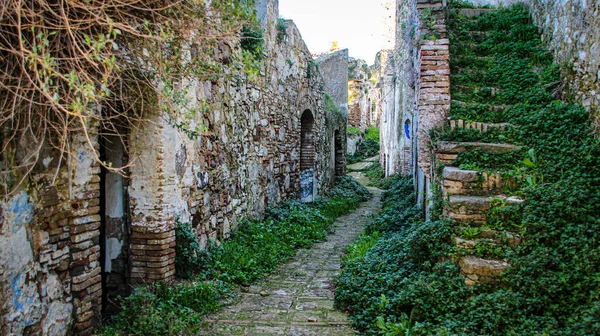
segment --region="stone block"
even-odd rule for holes
[[[442,175],[444,179],[465,182],[477,182],[479,175],[478,171],[470,170],[464,170],[454,167],[445,167]]]
[[[459,266],[462,272],[466,274],[472,274],[484,277],[489,277],[496,276],[500,275],[511,265],[504,261],[494,260],[489,260],[480,258],[473,256],[466,256],[461,258],[459,262]]]

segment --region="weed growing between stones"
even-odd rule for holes
[[[419,217],[420,211],[413,208],[412,185],[406,180],[394,183],[384,199],[384,209],[375,221],[367,227],[367,233],[378,232],[378,239],[373,247],[346,260],[336,286],[336,306],[349,310],[355,327],[368,334],[398,335],[409,330],[412,334],[469,335],[591,335],[600,334],[600,221],[600,142],[594,135],[587,113],[581,106],[559,101],[557,69],[542,46],[525,7],[515,6],[471,20],[452,13],[450,17],[451,45],[451,63],[466,57],[480,61],[471,63],[453,63],[453,71],[464,70],[453,74],[453,98],[462,100],[451,108],[451,118],[482,122],[508,122],[514,125],[503,133],[510,142],[524,146],[523,151],[506,155],[473,152],[459,156],[461,166],[479,169],[507,169],[523,177],[517,192],[525,202],[515,207],[497,201],[488,213],[486,227],[509,229],[520,234],[523,243],[518,247],[502,249],[483,244],[474,254],[485,257],[506,258],[511,266],[497,281],[468,287],[453,260],[458,253],[451,240],[456,225],[443,219],[425,222]],[[470,31],[484,32],[478,42]],[[498,90],[476,90],[495,85]],[[457,139],[447,134],[447,140],[462,140],[457,132]],[[474,132],[470,141],[481,141]],[[468,78],[469,69],[477,74]]]
[[[231,238],[220,245],[211,244],[208,252],[201,249],[196,237],[187,223],[179,223],[176,230],[177,246],[176,268],[178,277],[192,279],[176,285],[159,284],[140,288],[132,295],[121,301],[122,311],[114,318],[113,323],[102,330],[105,335],[126,335],[130,334],[165,335],[195,334],[201,324],[203,315],[219,308],[219,300],[231,295],[232,290],[239,286],[246,286],[268,274],[275,272],[278,265],[292,257],[298,248],[309,247],[316,242],[324,241],[337,217],[358,207],[360,203],[370,198],[370,192],[351,177],[338,177],[334,188],[325,197],[307,205],[296,201],[286,202],[279,206],[268,210],[262,220],[243,221]]]

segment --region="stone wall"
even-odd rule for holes
[[[449,41],[446,36],[445,15],[446,2],[442,0],[419,0],[403,1],[397,0],[396,5],[396,44],[395,49],[387,61],[386,74],[383,84],[383,116],[381,122],[381,160],[386,175],[398,173],[411,174],[414,178],[419,204],[425,207],[427,200],[431,195],[433,154],[429,131],[443,124],[450,106],[450,92]]]
[[[377,109],[380,95],[376,92],[380,90],[376,86],[378,78],[378,69],[368,65],[364,60],[350,58],[348,68],[349,73],[348,92],[348,123],[349,125],[364,131],[370,126],[375,126],[378,124]]]
[[[600,128],[600,84],[599,80],[600,74],[600,1],[596,0],[528,0],[527,3],[530,7],[534,22],[541,28],[544,40],[554,53],[555,59],[562,67],[563,75],[568,85],[569,93],[575,98],[577,102],[583,105],[592,113],[596,126]]]
[[[62,161],[51,148],[44,151],[36,168],[15,191],[0,202],[0,334],[89,334],[100,320],[102,307],[116,295],[127,294],[130,285],[170,280],[174,274],[175,241],[174,230],[177,220],[190,222],[204,247],[211,238],[217,242],[228,238],[240,219],[260,217],[265,209],[282,201],[299,198],[302,184],[304,200],[309,201],[333,186],[335,176],[345,171],[346,119],[343,114],[324,111],[325,81],[294,23],[287,20],[284,39],[277,39],[278,8],[276,0],[258,1],[259,13],[265,32],[265,55],[260,75],[253,79],[216,79],[212,81],[189,80],[181,83],[193,105],[203,111],[176,128],[164,114],[157,113],[120,137],[93,136],[90,144],[78,135],[71,141],[73,154],[68,162]],[[309,167],[300,168],[300,159],[303,154],[302,115],[310,115],[314,157]],[[135,164],[128,169],[129,179],[100,168],[93,159],[97,154],[116,168],[131,158]],[[343,83],[343,88],[330,87],[331,92],[347,92],[347,52],[340,78],[328,81]],[[2,190],[5,194],[20,176],[16,169],[13,176],[2,175]],[[15,165],[16,146],[1,159],[2,167]],[[193,128],[200,125],[206,130],[199,136],[190,138],[184,127]],[[348,101],[345,95],[339,98],[343,106]]]
[[[325,91],[330,95],[335,103],[340,109],[344,115],[348,116],[348,64],[349,58],[347,49],[343,49],[329,54],[320,55],[317,59],[321,72],[325,81],[324,86]]]

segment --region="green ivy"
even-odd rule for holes
[[[508,122],[514,126],[504,132],[505,141],[524,146],[522,151],[509,153],[488,153],[476,151],[459,155],[457,163],[466,168],[503,170],[523,178],[516,191],[526,202],[511,206],[498,199],[489,211],[486,226],[498,229],[506,229],[521,234],[522,244],[515,248],[503,248],[484,242],[471,253],[485,257],[505,257],[512,265],[497,282],[467,287],[453,259],[458,254],[451,241],[456,229],[454,224],[434,218],[429,222],[422,221],[418,208],[411,210],[415,197],[409,182],[394,184],[384,199],[384,210],[367,228],[367,232],[379,232],[378,242],[361,257],[347,262],[336,284],[336,305],[349,311],[354,326],[369,335],[410,333],[424,335],[600,335],[600,166],[600,143],[591,125],[589,115],[581,106],[558,100],[561,96],[558,71],[541,42],[525,6],[517,5],[474,19],[462,17],[453,10],[448,18],[451,54],[452,70],[453,98],[463,102],[451,104],[451,118],[483,122]],[[490,134],[455,133],[445,133],[446,141],[468,136],[471,141],[486,139]],[[496,87],[495,93],[478,89]],[[469,34],[480,30],[483,34]]]

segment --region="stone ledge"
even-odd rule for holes
[[[489,152],[497,153],[513,151],[521,149],[521,147],[516,145],[508,144],[482,143],[484,142],[460,142],[442,141],[438,141],[436,148],[436,153],[452,154],[456,154],[476,149],[480,149],[486,152],[491,153]]]
[[[500,276],[510,265],[507,261],[493,260],[489,260],[473,256],[465,256],[460,259],[458,264],[464,274],[470,275],[472,274],[484,277]]]

